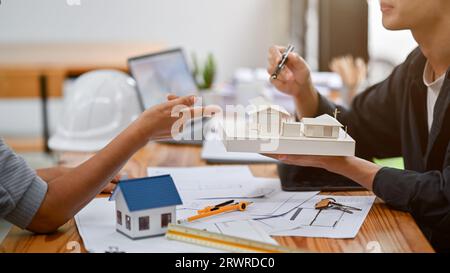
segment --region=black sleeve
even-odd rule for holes
[[[390,168],[383,168],[376,174],[373,185],[374,193],[388,204],[397,209],[403,210],[411,213],[416,221],[422,225],[432,233],[427,235],[430,237],[434,246],[444,245],[448,251],[450,246],[450,165],[442,171],[431,171],[422,173],[406,170],[401,170]]]
[[[354,98],[350,109],[335,105],[322,96],[319,96],[318,116],[325,113],[332,115],[337,107],[339,110],[338,119],[343,125],[348,127],[348,133],[356,140],[356,156],[369,160],[375,158],[384,158],[401,156],[400,133],[398,103],[401,99],[404,88],[404,81],[408,68],[406,63],[397,67],[387,79],[380,83],[369,88]]]
[[[397,102],[401,100],[403,87],[408,68],[408,61],[397,67],[385,81],[371,87],[359,95],[355,97],[350,109],[335,105],[319,94],[318,116],[325,113],[332,115],[337,107],[340,111],[338,118],[341,123],[348,127],[348,133],[356,140],[356,156],[363,158],[367,160],[371,160],[375,157],[380,158],[393,157],[401,155],[399,116]],[[282,164],[278,164],[278,172],[283,185],[294,183],[304,177],[306,172],[321,172],[332,179],[336,179],[336,175],[333,176],[324,170],[311,170],[316,168],[309,168]]]

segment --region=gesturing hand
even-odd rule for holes
[[[178,133],[184,123],[193,118],[197,118],[205,116],[211,116],[221,111],[219,107],[215,106],[195,107],[193,106],[196,100],[195,96],[178,97],[174,95],[169,95],[167,102],[154,106],[146,110],[141,116],[139,122],[143,124],[144,128],[150,132],[150,138],[154,140],[172,138]]]

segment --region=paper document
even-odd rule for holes
[[[89,252],[190,252],[220,252],[219,250],[177,241],[169,240],[162,236],[133,240],[117,232],[115,225],[115,204],[106,198],[98,198],[93,200],[75,216],[76,225],[86,248]],[[264,242],[273,244],[277,243],[256,222],[248,221],[241,222],[237,221],[232,223],[224,223],[210,224],[196,223],[191,226],[203,229],[210,231]]]
[[[279,190],[263,198],[247,199],[244,201],[254,202],[244,211],[234,211],[221,214],[210,217],[206,217],[195,221],[195,223],[211,224],[234,221],[251,220],[258,219],[279,218],[305,203],[320,192],[283,192]],[[229,199],[219,199],[217,200],[192,200],[184,201],[183,205],[177,206],[177,218],[182,219],[186,219],[191,216],[196,215],[198,210],[212,205],[221,203]],[[236,201],[240,201],[238,198]]]
[[[276,160],[259,154],[251,153],[227,152],[223,143],[218,137],[218,135],[214,133],[209,133],[206,138],[203,144],[201,155],[202,159],[208,162],[221,163],[276,163]]]
[[[271,235],[278,236],[294,236],[313,237],[336,238],[354,238],[357,234],[375,200],[375,196],[333,196],[317,195],[312,198],[300,206],[290,211],[281,217],[261,218],[258,222],[262,224],[264,229]],[[350,206],[360,208],[362,211],[352,211],[352,214],[335,209],[330,209],[318,210],[314,208],[314,205],[321,200],[328,197],[334,198],[339,203]]]
[[[280,188],[280,184],[279,179],[256,178],[252,174],[250,170],[247,166],[221,166],[219,167],[198,167],[178,168],[154,167],[148,168],[148,175],[151,176],[166,174],[170,174],[172,177],[183,201],[196,199],[249,198],[262,197]]]

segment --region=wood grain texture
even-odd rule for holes
[[[356,238],[352,239],[336,239],[293,237],[274,237],[279,243],[286,246],[300,248],[313,252],[370,252],[374,251],[391,252],[433,252],[432,248],[410,215],[404,212],[393,210],[386,205],[378,198],[375,203]],[[85,252],[83,245],[76,228],[73,219],[59,229],[58,233],[47,235],[35,235],[14,227],[0,246],[0,252],[74,252],[73,245],[80,244],[80,251]],[[206,164],[200,157],[200,147],[185,145],[175,145],[151,143],[139,151],[122,170],[132,176],[146,176],[146,166],[201,166]],[[255,176],[268,177],[276,177],[277,173],[275,164],[250,165],[252,172]],[[61,163],[68,165],[73,165],[89,158],[88,154],[65,154],[61,156]],[[367,191],[355,192],[323,193],[325,194],[348,195],[371,195],[372,193]]]

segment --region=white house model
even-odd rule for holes
[[[182,204],[180,196],[170,175],[164,175],[160,176],[150,177],[135,179],[123,180],[119,182],[110,199],[116,201],[116,230],[132,239],[136,239],[164,234],[169,223],[175,222],[176,218],[176,205]]]
[[[304,136],[308,137],[325,138],[339,138],[339,129],[343,126],[338,120],[331,116],[327,114],[322,115],[315,118],[302,118],[303,128],[303,132]]]
[[[302,118],[301,122],[292,121],[291,115],[282,107],[278,105],[273,105],[268,101],[261,97],[250,100],[252,108],[248,113],[250,122],[250,130],[256,130],[258,135],[262,137],[299,137],[301,136],[315,138],[333,138],[335,139],[339,137],[339,130],[343,125],[335,118],[327,114],[322,115],[314,118]]]
[[[291,116],[283,107],[272,104],[263,98],[259,97],[251,100],[250,108],[247,109],[248,118],[241,118],[229,117],[225,118],[221,124],[223,131],[223,143],[227,152],[275,154],[316,155],[333,156],[353,156],[355,151],[355,146],[356,142],[342,128],[342,124],[335,118],[326,114],[313,118],[304,118],[297,122]],[[336,110],[335,115],[339,112]]]
[[[251,129],[257,130],[258,134],[261,136],[270,136],[275,137],[280,136],[283,123],[289,120],[291,114],[282,107],[277,105],[273,105],[268,101],[262,97],[258,97],[251,100],[251,109],[247,113],[249,116]]]

